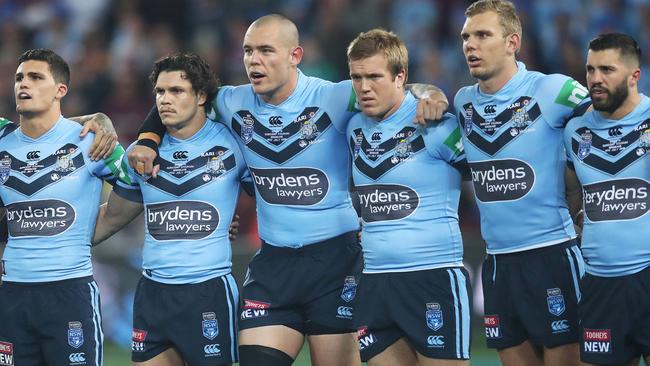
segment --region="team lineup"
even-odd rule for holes
[[[522,25],[511,1],[479,0],[467,7],[460,35],[465,62],[476,84],[461,88],[451,102],[435,85],[407,83],[409,58],[405,43],[393,32],[375,28],[359,34],[346,49],[350,80],[332,82],[304,74],[299,67],[303,54],[298,29],[290,19],[278,14],[264,15],[250,24],[242,40],[244,65],[250,84],[222,86],[208,63],[194,53],[176,53],[156,60],[149,76],[156,102],[130,147],[119,146],[110,120],[103,114],[67,118],[61,115],[61,104],[69,89],[71,71],[65,60],[49,49],[32,49],[19,56],[13,88],[19,124],[0,118],[0,208],[6,227],[6,243],[0,264],[0,366],[104,365],[99,287],[92,277],[91,249],[142,215],[145,229],[141,276],[134,297],[131,354],[133,366],[239,365],[289,366],[308,342],[312,366],[470,365],[472,285],[463,264],[463,242],[458,213],[463,181],[471,181],[487,252],[482,267],[485,339],[505,366],[635,365],[650,364],[650,228],[650,158],[650,99],[638,91],[641,51],[635,39],[623,33],[595,34],[586,51],[586,87],[566,75],[532,72],[516,57],[522,45]],[[234,219],[241,190],[254,197],[261,247],[250,261],[242,284],[233,278],[231,241],[238,225]],[[112,186],[106,203],[99,202],[104,181]]]

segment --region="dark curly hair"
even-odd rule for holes
[[[211,69],[209,64],[197,55],[193,53],[176,53],[157,60],[154,64],[152,72],[149,77],[150,81],[155,85],[157,81],[159,74],[164,71],[180,71],[184,72],[193,89],[197,93],[202,92],[206,93],[207,97],[204,107],[208,114],[211,109],[211,103],[217,93],[220,84],[218,79]]]

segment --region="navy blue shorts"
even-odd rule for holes
[[[406,272],[362,274],[360,282],[354,322],[358,325],[358,337],[362,360],[366,362],[383,351],[401,338],[405,338],[421,355],[434,359],[469,359],[470,353],[471,324],[470,320],[471,308],[471,287],[468,274],[464,268],[455,267]]]
[[[361,247],[358,243],[357,232],[350,232],[328,240],[296,249],[277,247],[264,243],[261,249],[250,262],[242,292],[243,303],[240,314],[239,329],[245,329],[273,325],[285,325],[304,334],[341,334],[355,331],[351,313],[347,313],[347,308],[353,307],[362,261]]]
[[[79,278],[52,282],[30,283],[4,282],[0,287],[0,365],[35,366],[50,365],[83,366],[102,365],[102,353],[103,335],[101,325],[100,300],[98,287],[91,277]]]
[[[484,316],[485,332],[488,348],[502,349],[518,345],[527,340],[537,345],[549,348],[579,342],[578,312],[577,305],[580,295],[579,281],[584,273],[584,264],[581,253],[574,239],[561,244],[520,252],[487,256],[482,268],[482,279],[484,295]]]
[[[229,274],[195,284],[164,284],[142,277],[137,286],[134,303],[134,316],[132,338],[132,362],[143,362],[153,358],[171,347],[177,349],[187,364],[200,366],[217,365],[238,362],[236,321],[238,301],[238,291],[234,278]]]
[[[582,332],[581,343],[581,357],[582,361],[593,364],[605,365],[614,364],[626,364],[633,359],[640,356],[646,357],[650,356],[650,267],[632,275],[617,277],[602,277],[586,274],[581,283],[583,295],[579,308]]]

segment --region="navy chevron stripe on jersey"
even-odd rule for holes
[[[644,157],[644,155],[638,155],[635,149],[633,149],[626,154],[615,161],[610,161],[592,153],[591,153],[581,160],[586,164],[602,172],[612,175],[616,175],[638,160]],[[577,156],[579,156],[580,143],[574,135],[571,142],[573,153]]]
[[[528,117],[528,123],[518,125],[514,125],[510,128],[502,132],[494,141],[490,141],[484,138],[477,133],[470,133],[467,137],[472,144],[484,152],[490,155],[494,155],[513,140],[522,135],[522,132],[537,121],[541,113],[539,106],[536,102],[527,113]],[[483,122],[466,121],[465,117],[461,113],[459,121],[461,128],[467,123],[472,123],[483,131],[490,135],[496,133],[503,124],[510,122],[514,111],[510,109],[501,113],[495,120],[498,126],[493,130],[489,131],[485,131],[485,124],[483,124],[483,128],[479,128]],[[484,121],[479,115],[475,114],[472,120],[477,119]],[[509,118],[506,120],[499,120],[499,118]],[[519,98],[524,99],[529,97]]]
[[[366,156],[369,160],[376,161],[386,153],[392,152],[392,151],[400,140],[413,134],[417,130],[413,127],[405,127],[393,137],[383,142],[378,145],[374,145],[366,139],[366,136],[362,134],[362,129],[354,129],[355,136],[361,136],[362,138],[360,149]],[[381,133],[374,133],[371,137],[371,141],[377,137],[380,139]],[[355,142],[350,139],[350,146],[351,148],[355,146]],[[370,151],[374,153],[365,153]]]
[[[223,161],[224,166],[222,170],[215,172],[200,174],[183,182],[184,183],[177,184],[167,179],[160,175],[155,179],[150,179],[146,182],[152,186],[157,188],[169,194],[179,197],[184,195],[211,182],[215,179],[233,169],[236,165],[235,159],[233,155],[231,155]],[[200,167],[205,168],[205,163]]]
[[[85,166],[84,158],[80,152],[72,161],[72,166],[65,169],[59,170],[54,169],[50,174],[45,174],[32,182],[26,182],[14,176],[10,176],[4,184],[7,187],[27,196],[31,196],[37,192],[45,188],[60,182],[63,177],[70,175]]]
[[[57,150],[46,158],[39,161],[25,162],[15,157],[10,153],[6,151],[0,152],[0,156],[9,156],[11,159],[11,169],[22,174],[23,176],[30,177],[51,166],[57,162],[60,156],[65,155],[70,151],[74,152],[77,148],[77,146],[73,144],[66,144],[66,145]]]
[[[590,148],[594,148],[607,154],[613,156],[615,156],[624,151],[641,137],[642,131],[649,128],[650,124],[650,119],[647,119],[642,122],[638,128],[629,132],[626,135],[622,136],[621,127],[613,126],[607,130],[611,139],[604,138],[596,134],[592,134],[588,128],[584,127],[576,130],[576,134],[581,136],[586,133],[591,134],[591,141]]]
[[[307,107],[291,122],[281,129],[274,129],[268,128],[258,121],[249,111],[245,110],[238,111],[236,113],[241,121],[249,126],[252,122],[252,132],[267,142],[276,146],[280,145],[301,131],[301,123],[310,119],[315,116],[319,109],[318,107]],[[281,121],[281,118],[274,116],[277,120]]]
[[[476,113],[473,116],[472,123],[487,135],[491,136],[497,133],[501,127],[511,121],[514,115],[517,110],[523,108],[529,104],[532,98],[528,96],[523,96],[519,98],[507,108],[495,117],[488,120],[484,119],[480,114]],[[538,104],[534,104],[528,111],[531,120],[535,120],[539,114],[539,106],[536,111],[531,110]],[[467,103],[462,107],[466,110],[470,108],[475,111],[478,110],[471,103]],[[489,107],[496,108],[493,104],[485,108],[486,109]],[[530,113],[534,113],[536,117],[530,116]]]
[[[179,163],[172,162],[162,157],[159,157],[160,165],[160,170],[165,172],[177,178],[182,178],[198,169],[202,169],[206,167],[207,162],[213,157],[220,156],[228,152],[230,150],[221,146],[215,146],[193,159],[179,165]],[[171,155],[173,160],[175,153],[180,153],[182,158],[188,151],[180,150]]]
[[[10,122],[1,127],[0,125],[0,139],[4,137],[12,132],[18,128],[18,125],[14,123]]]
[[[387,157],[384,161],[375,166],[371,166],[362,159],[355,159],[354,163],[357,169],[366,176],[371,179],[376,180],[401,163],[402,159],[394,160],[390,158],[393,156],[395,146],[397,143],[397,139],[391,139],[392,145],[394,146],[385,152],[390,154],[391,157]],[[410,142],[411,146],[411,152],[415,154],[424,149],[425,147],[423,137],[419,136]],[[351,145],[351,149],[354,149],[354,141],[350,138]],[[370,160],[376,160],[375,158]]]
[[[278,164],[282,164],[288,161],[309,147],[310,144],[301,139],[297,139],[286,147],[278,151],[273,150],[257,140],[256,137],[260,135],[256,130],[252,137],[252,140],[246,144],[246,147],[262,157]],[[324,113],[316,120],[315,125],[319,133],[325,132],[333,124],[327,113]],[[242,123],[238,119],[233,117],[232,120],[232,129],[237,135],[242,136]],[[261,125],[256,120],[254,126]],[[282,142],[286,141],[285,138]]]

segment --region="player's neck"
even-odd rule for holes
[[[479,87],[481,91],[486,94],[495,94],[504,87],[506,83],[510,81],[515,75],[518,71],[518,67],[516,62],[512,62],[507,64],[500,72],[494,75],[488,79],[482,80],[478,80]]]
[[[47,111],[40,113],[23,113],[19,115],[20,129],[23,134],[34,139],[38,138],[50,130],[57,122],[61,115],[61,109],[54,107]]]
[[[295,68],[290,74],[290,76],[286,83],[268,95],[261,95],[262,99],[267,103],[273,105],[278,105],[287,100],[296,88],[298,79],[298,72]]]
[[[207,117],[205,113],[197,113],[189,122],[185,124],[180,128],[177,129],[169,126],[166,129],[169,134],[173,137],[182,140],[188,139],[193,136],[205,125]]]
[[[628,96],[618,109],[610,113],[606,112],[600,112],[603,117],[607,119],[614,120],[619,120],[623,118],[633,111],[638,105],[641,101],[641,97],[637,90],[630,91]]]

